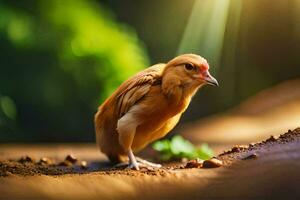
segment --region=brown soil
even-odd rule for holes
[[[6,158],[0,161],[0,195],[0,199],[28,199],[32,198],[39,199],[45,198],[50,199],[122,199],[153,199],[157,198],[170,199],[210,199],[215,198],[238,199],[260,199],[293,198],[300,197],[300,192],[297,185],[300,179],[299,169],[300,165],[300,128],[299,128],[276,137],[272,136],[268,139],[259,143],[246,145],[236,145],[218,156],[207,164],[198,163],[198,161],[192,161],[187,165],[183,162],[166,164],[160,169],[150,169],[143,168],[139,171],[113,168],[107,161],[96,162],[88,161],[87,168],[81,166],[81,159],[67,157],[65,161],[64,157],[56,158],[43,159],[43,163],[35,158],[27,157],[10,159]],[[67,161],[69,162],[66,166],[60,164]],[[214,167],[208,170],[205,166]]]
[[[23,159],[23,158],[17,160],[6,160],[0,161],[0,177],[3,176],[3,177],[11,175],[27,176],[40,175],[56,176],[70,174],[86,174],[90,173],[95,172],[102,175],[114,175],[139,176],[147,175],[154,176],[163,176],[170,173],[173,169],[183,168],[183,164],[167,164],[160,169],[148,168],[142,168],[139,171],[127,169],[124,167],[116,168],[112,166],[108,163],[93,162],[89,163],[85,168],[81,167],[80,163],[74,162],[76,163],[66,162],[67,159],[63,161],[56,160],[53,164],[49,165],[43,164],[42,166],[39,162],[31,161],[19,161]]]
[[[126,175],[130,176],[151,175],[159,175],[163,176],[169,173],[176,169],[184,169],[186,164],[186,163],[169,163],[159,169],[143,168],[139,171],[121,168],[117,169],[112,167],[109,163],[90,163],[86,168],[82,168],[74,155],[66,155],[65,160],[60,161],[58,160],[50,161],[54,164],[42,164],[34,158],[27,156],[22,157],[18,160],[6,160],[0,161],[0,176],[7,176],[13,174],[24,176],[41,175],[46,175],[55,176],[67,174],[84,174],[94,172],[98,172],[99,174],[110,175]],[[236,160],[240,160],[255,159],[259,157],[259,152],[268,151],[276,144],[285,144],[300,139],[300,128],[293,131],[289,130],[287,133],[283,134],[276,138],[272,136],[265,141],[259,143],[246,145],[236,145],[228,151],[226,151],[218,156],[216,158],[222,161],[225,166],[230,164]],[[199,165],[191,166],[188,162],[186,168],[199,168]]]

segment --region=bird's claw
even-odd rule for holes
[[[113,166],[113,168],[117,168],[117,169],[119,168],[126,169],[130,169],[139,170],[140,168],[140,166],[137,162],[136,164],[124,162],[123,163],[119,163]]]
[[[127,167],[125,168],[128,169],[140,170],[140,169],[139,165],[136,161],[135,163],[129,163]]]
[[[136,161],[147,167],[148,166],[149,167],[156,168],[160,168],[163,166],[160,164],[153,163],[143,159],[137,157],[136,159],[138,160]]]
[[[154,168],[160,168],[161,166],[160,164],[156,164],[145,160],[137,160],[137,162],[133,163],[127,163],[129,162],[121,163],[120,163],[114,166],[114,168],[123,168],[136,170],[140,170],[140,168],[145,168],[149,169]]]

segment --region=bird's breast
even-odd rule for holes
[[[189,103],[190,99],[183,99],[183,101],[177,102],[170,102],[165,96],[158,92],[159,88],[153,90],[139,103],[140,111],[138,114],[141,121],[138,127],[137,127],[133,145],[138,149],[143,147],[154,140],[162,137],[166,135],[177,123],[180,117],[182,112],[184,112],[187,107]]]

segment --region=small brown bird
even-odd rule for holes
[[[139,166],[148,165],[155,167],[161,166],[135,157],[133,153],[142,149],[150,143],[165,136],[178,122],[182,114],[188,106],[193,96],[198,89],[205,84],[218,85],[218,81],[209,74],[209,66],[206,60],[200,56],[193,54],[185,54],[177,57],[165,64],[157,64],[142,71],[125,81],[99,108],[95,116],[95,121],[96,139],[101,151],[113,162],[124,162],[128,156],[129,162],[128,167],[139,170]]]

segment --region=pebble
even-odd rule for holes
[[[191,160],[187,162],[184,168],[201,168],[203,163],[203,160],[196,158],[198,159]]]
[[[248,148],[248,146],[242,145],[235,145],[234,148],[233,146],[231,151],[234,152],[241,152],[239,151],[244,150]]]
[[[255,146],[255,143],[250,143],[248,147],[251,148]]]
[[[87,169],[88,168],[87,163],[86,161],[81,161],[80,166],[82,169]]]
[[[78,160],[74,155],[70,154],[66,156],[65,161],[69,161],[70,163],[75,164]]]
[[[53,164],[52,160],[46,157],[42,157],[39,161],[38,164],[43,165],[49,165]]]
[[[212,158],[208,160],[205,160],[202,165],[202,168],[214,168],[223,166],[223,162],[220,160],[216,158]]]

